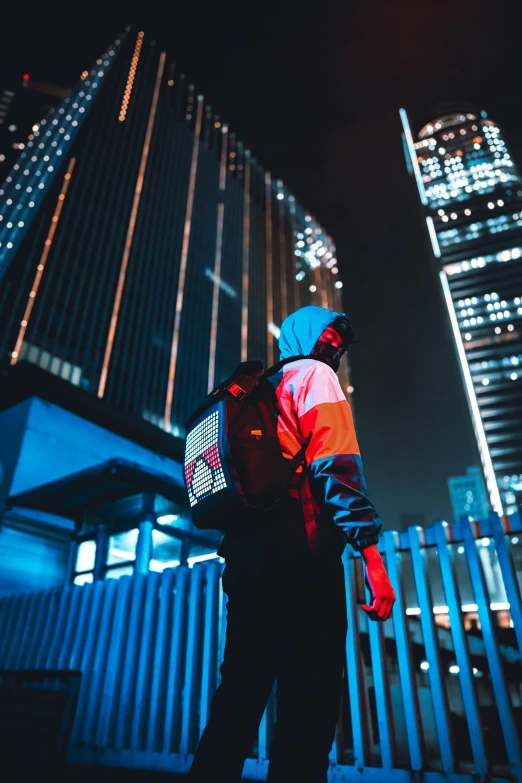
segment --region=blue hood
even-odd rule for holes
[[[315,306],[306,306],[289,315],[282,323],[279,338],[280,358],[284,359],[294,356],[309,356],[317,341],[324,330],[337,318],[345,315],[327,309]]]

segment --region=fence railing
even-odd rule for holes
[[[482,522],[436,523],[429,530],[411,526],[406,533],[384,532],[379,545],[397,595],[391,623],[371,623],[359,606],[365,596],[359,557],[346,551],[345,564],[348,619],[346,674],[340,720],[331,756],[330,781],[343,781],[444,781],[521,781],[522,671],[521,544],[516,534],[522,532],[520,517],[493,517]],[[226,626],[226,606],[220,583],[221,565],[209,563],[59,589],[4,597],[0,602],[0,670],[78,670],[83,676],[69,750],[71,761],[187,772],[200,735],[206,723],[212,695],[218,683]],[[244,777],[265,779],[276,707],[272,696],[261,724],[253,756],[245,764]]]

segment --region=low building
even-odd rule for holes
[[[182,476],[183,442],[142,419],[117,410],[85,391],[29,363],[21,362],[2,378],[0,397],[0,502],[2,510],[0,533],[0,595],[118,577],[125,574],[162,570],[176,565],[215,556],[221,537],[215,532],[200,532],[191,524]]]

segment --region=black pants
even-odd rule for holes
[[[245,760],[251,751],[272,686],[277,680],[277,716],[270,756],[268,779],[271,783],[322,783],[326,781],[331,749],[339,716],[346,633],[346,609],[343,565],[340,561],[316,555],[298,562],[246,574],[227,584],[227,568],[223,577],[223,587],[228,596],[227,613],[227,630],[221,682],[212,701],[209,721],[199,743],[190,774],[192,780],[205,781],[218,780],[227,783],[240,780]]]

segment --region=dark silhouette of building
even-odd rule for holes
[[[415,525],[422,527],[426,527],[426,514],[420,512],[418,513],[411,513],[405,512],[400,515],[400,524],[398,529],[404,531],[408,529],[408,527]]]

